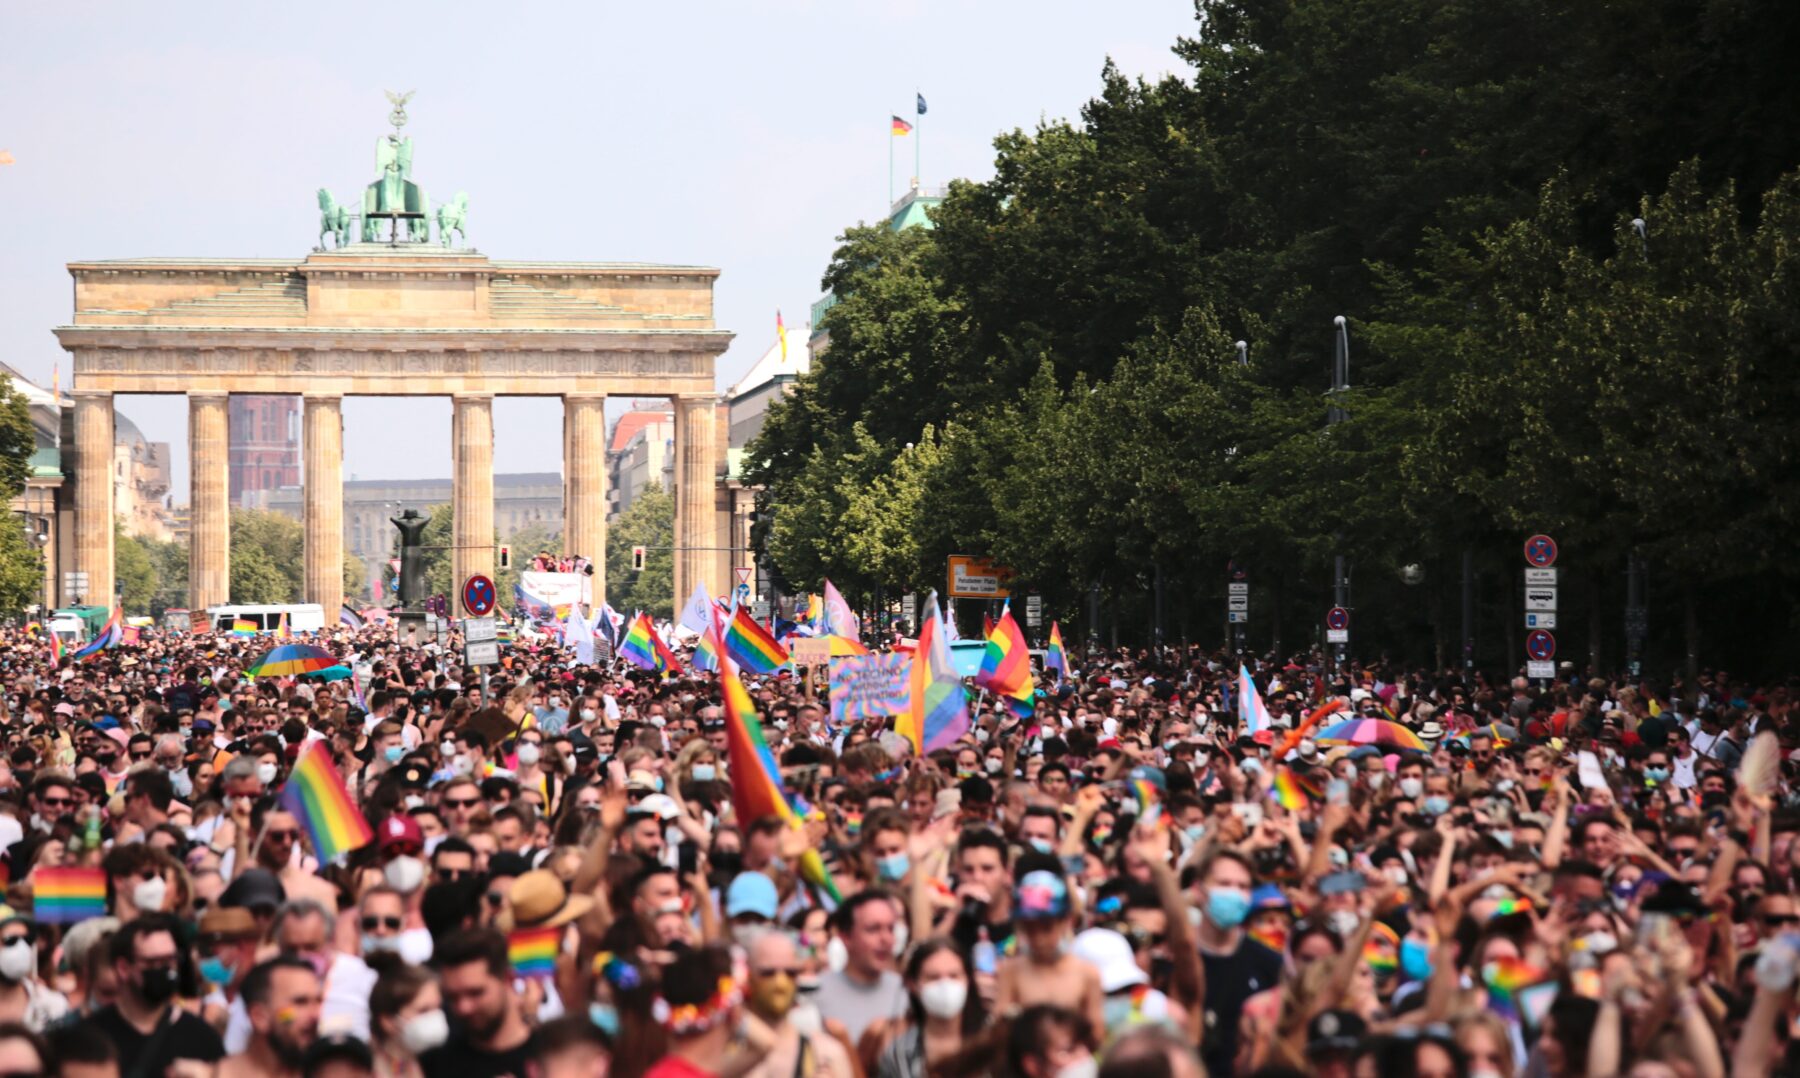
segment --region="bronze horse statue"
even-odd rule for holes
[[[327,189],[319,188],[317,194],[318,202],[321,213],[319,232],[319,247],[323,248],[324,237],[328,234],[334,235],[336,247],[342,248],[349,244],[351,232],[351,213],[347,206],[339,205]]]

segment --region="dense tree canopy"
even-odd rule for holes
[[[1800,505],[1794,483],[1795,227],[1800,210],[1800,91],[1783,58],[1800,39],[1800,11],[1766,0],[1613,0],[1550,7],[1514,0],[1200,0],[1194,35],[1175,44],[1187,72],[1147,84],[1106,68],[1081,118],[999,135],[994,179],[953,185],[929,229],[848,228],[822,282],[839,300],[822,318],[831,342],[749,447],[748,477],[765,488],[753,540],[795,589],[827,578],[865,596],[941,585],[947,553],[991,554],[1067,620],[1097,584],[1107,602],[1103,628],[1141,638],[1156,577],[1176,596],[1169,631],[1219,633],[1228,562],[1255,582],[1253,647],[1311,643],[1329,597],[1332,554],[1350,558],[1359,647],[1442,658],[1463,553],[1472,558],[1482,661],[1517,660],[1519,540],[1541,529],[1564,544],[1564,652],[1617,661],[1626,558],[1646,560],[1663,656],[1682,654],[1684,620],[1755,661],[1800,653],[1790,609],[1800,578],[1777,544]],[[1327,425],[1334,316],[1347,318],[1352,363],[1341,423]]]

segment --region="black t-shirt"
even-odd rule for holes
[[[421,1055],[418,1061],[425,1078],[525,1078],[527,1062],[533,1052],[535,1036],[529,1038],[515,1049],[494,1053],[478,1049],[467,1039],[467,1035],[458,1033],[444,1044]]]
[[[1210,1076],[1232,1076],[1242,1007],[1252,995],[1279,984],[1282,968],[1282,956],[1246,935],[1232,955],[1217,955],[1202,951],[1205,980],[1205,1026],[1202,1043],[1202,1057]]]
[[[115,1005],[104,1008],[90,1017],[87,1024],[113,1043],[119,1054],[120,1074],[162,1075],[170,1064],[179,1059],[190,1059],[210,1063],[218,1061],[225,1054],[220,1036],[202,1019],[185,1011],[173,1010],[173,1022],[165,1032],[160,1025],[148,1035],[142,1033],[123,1016]],[[145,1052],[160,1035],[160,1039],[146,1059]]]

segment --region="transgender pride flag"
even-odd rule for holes
[[[1238,710],[1243,729],[1241,735],[1250,735],[1271,730],[1271,717],[1246,666],[1241,663],[1237,684]]]

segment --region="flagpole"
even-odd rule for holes
[[[922,170],[920,164],[922,149],[922,119],[923,113],[919,113],[915,107],[914,133],[915,137],[915,170],[913,178],[913,186],[915,190],[922,189]],[[916,88],[915,93],[916,99],[919,95]]]
[[[889,159],[889,188],[887,205],[890,211],[894,201],[893,190],[893,145],[894,135],[892,129],[893,125],[890,121],[890,130],[888,142],[890,148]]]

